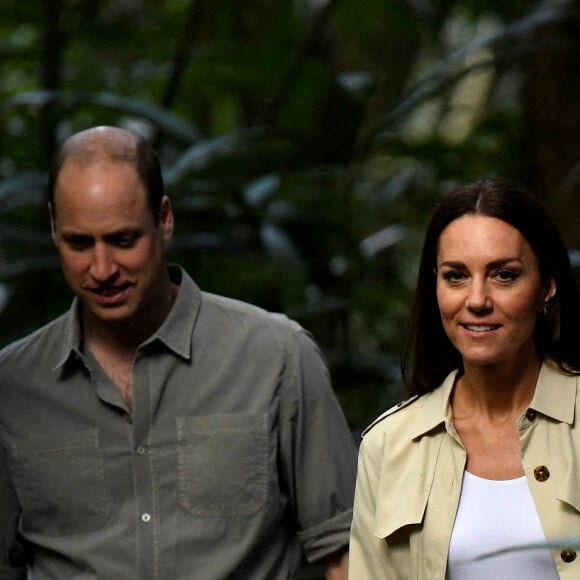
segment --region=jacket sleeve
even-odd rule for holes
[[[376,500],[379,482],[380,459],[372,455],[367,444],[367,440],[363,439],[359,453],[353,520],[350,539],[349,570],[349,577],[358,580],[399,580],[398,576],[391,558],[388,545],[385,539],[379,537],[374,533],[375,525]]]
[[[349,540],[356,473],[356,447],[354,439],[332,387],[328,370],[317,346],[306,331],[296,325],[287,342],[287,361],[283,379],[284,391],[281,418],[282,472],[285,479],[296,520],[298,537],[307,560],[312,563],[347,546]]]
[[[18,534],[18,527],[20,508],[9,474],[4,446],[0,441],[0,579],[5,580],[26,580],[27,574],[24,550]]]

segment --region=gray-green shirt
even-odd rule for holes
[[[237,301],[201,292],[185,271],[172,268],[172,276],[181,276],[181,289],[170,314],[158,331],[138,349],[133,369],[133,407],[130,413],[118,390],[90,354],[83,352],[78,302],[65,315],[0,352],[0,578],[23,580],[30,565],[36,580],[147,580],[288,579],[298,569],[302,551],[311,562],[348,544],[355,475],[355,444],[331,387],[328,372],[314,343],[302,328],[286,318]]]

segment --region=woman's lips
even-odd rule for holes
[[[481,334],[493,332],[499,329],[502,326],[498,324],[474,324],[462,323],[461,326],[465,329],[471,333],[477,334]]]
[[[462,325],[469,330],[476,332],[483,332],[488,331],[495,330],[500,327],[498,326],[500,325],[481,325],[467,324]]]

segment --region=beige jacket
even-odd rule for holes
[[[349,579],[356,580],[444,580],[450,539],[460,496],[466,453],[453,427],[449,400],[456,372],[452,372],[439,388],[423,396],[400,404],[381,416],[364,432],[360,451],[353,523],[351,533]],[[547,538],[552,539],[580,535],[580,417],[579,378],[564,375],[545,363],[542,367],[532,402],[519,421],[519,428],[525,474]],[[561,578],[578,580],[580,576],[580,553],[559,549],[551,551]]]

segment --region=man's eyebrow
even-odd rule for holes
[[[78,232],[70,231],[61,231],[61,237],[66,240],[90,240],[95,239],[91,235]]]
[[[143,229],[139,227],[133,228],[125,228],[111,232],[103,235],[103,239],[107,239],[123,237],[136,237],[142,234]]]

